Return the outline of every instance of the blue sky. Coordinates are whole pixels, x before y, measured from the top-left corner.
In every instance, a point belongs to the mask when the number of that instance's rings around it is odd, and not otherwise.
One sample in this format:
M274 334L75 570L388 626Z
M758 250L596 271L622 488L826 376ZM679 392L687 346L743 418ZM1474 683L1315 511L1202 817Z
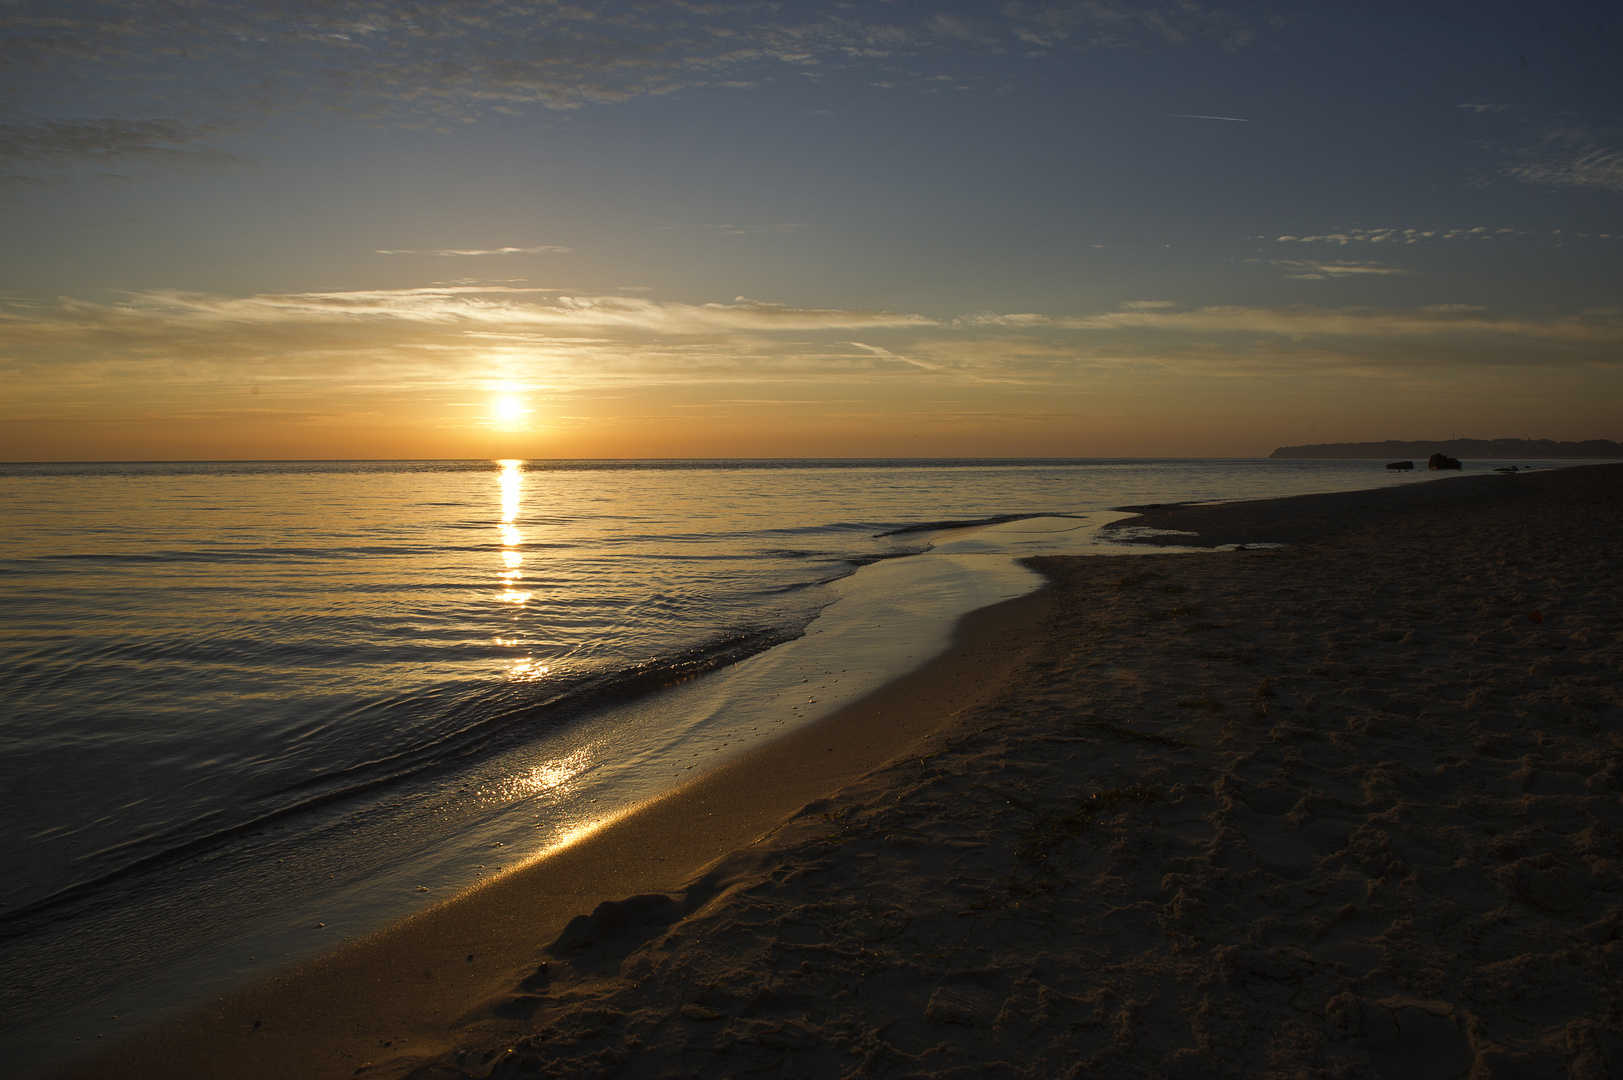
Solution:
M126 2L0 4L6 118L0 125L0 457L147 457L1265 454L1280 443L1447 436L1622 437L1623 21L1597 5L1008 3L682 4Z

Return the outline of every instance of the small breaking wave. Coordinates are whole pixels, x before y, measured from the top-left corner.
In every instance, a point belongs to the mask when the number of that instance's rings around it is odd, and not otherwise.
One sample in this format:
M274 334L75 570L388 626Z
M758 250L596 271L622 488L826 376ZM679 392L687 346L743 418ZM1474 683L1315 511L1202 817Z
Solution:
M293 818L418 780L502 749L523 738L572 722L602 708L644 696L740 661L804 634L804 624L792 627L759 627L735 631L690 649L616 670L582 675L538 700L516 701L512 687L490 690L451 705L441 715L440 733L396 751L287 784L229 812L215 811L98 853L118 864L94 876L76 882L0 915L0 941L28 934L39 921L70 917L87 904L95 904L117 886L213 850ZM367 703L361 710L418 710L443 687L429 693Z
M874 538L879 538L913 533L1001 524L1008 522L1048 517L1078 520L1088 520L1085 515L1044 512L997 515L978 519L937 521L913 524L874 534Z

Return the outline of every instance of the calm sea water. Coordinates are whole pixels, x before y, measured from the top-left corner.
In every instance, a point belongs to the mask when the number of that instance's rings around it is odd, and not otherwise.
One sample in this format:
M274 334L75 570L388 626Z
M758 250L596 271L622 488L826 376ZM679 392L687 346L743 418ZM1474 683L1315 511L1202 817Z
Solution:
M815 709L764 704L805 670L836 681L850 638L773 647L853 620L893 627L831 704L927 658L959 611L1031 587L1027 572L974 558L1036 550L1089 550L1107 508L1130 503L1247 498L1418 482L1368 461L343 462L0 465L0 866L1 1021L9 1062L31 1068L240 981L411 912L552 845L606 810L648 797ZM1035 522L976 530L974 523L1011 515L1060 515Z

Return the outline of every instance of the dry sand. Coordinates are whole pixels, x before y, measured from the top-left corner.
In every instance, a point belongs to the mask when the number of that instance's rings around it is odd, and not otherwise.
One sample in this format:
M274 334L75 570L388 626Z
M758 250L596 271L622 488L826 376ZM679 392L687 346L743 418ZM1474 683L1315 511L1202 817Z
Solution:
M1135 523L1206 532L1208 539L1292 541L1278 550L1036 560L1053 585L1043 595L979 616L955 654L839 718L768 751L792 779L782 791L756 760L710 782L709 794L637 841L639 814L571 849L584 859L546 899L547 863L128 1049L87 1076L485 1077L604 1076L1604 1077L1623 1075L1623 465L1506 477L1460 478L1370 494L1158 511ZM725 814L765 806L742 830L691 813L706 805ZM671 860L606 873L604 857ZM839 744L840 766L808 764Z

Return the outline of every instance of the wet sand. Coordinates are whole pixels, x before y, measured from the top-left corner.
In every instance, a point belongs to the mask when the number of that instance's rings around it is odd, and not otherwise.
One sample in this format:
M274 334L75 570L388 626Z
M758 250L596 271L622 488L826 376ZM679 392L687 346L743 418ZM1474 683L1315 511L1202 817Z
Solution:
M897 756L930 752L942 720L987 703L1003 685L1006 663L1041 645L1037 626L1050 607L1046 591L971 613L959 626L956 646L924 668L890 684L812 727L799 729L580 839L565 849L415 918L192 1013L98 1059L72 1065L64 1076L121 1078L307 1078L400 1075L425 1057L454 1051L470 1039L485 1041L492 1016L504 1032L543 1003L554 966L544 946L602 903L664 891L675 900L631 901L634 918L666 926L717 900L729 886L732 865L748 859L785 819ZM596 933L621 921L613 902L592 921Z
M942 1076L1608 1077L1623 1066L1623 465L1500 477L1462 477L1378 492L1151 511L1131 524L1198 532L1206 543L1290 542L1280 549L1034 560L1049 589L969 617L954 652L817 727L800 732L469 896L192 1016L71 1075L107 1077Z

